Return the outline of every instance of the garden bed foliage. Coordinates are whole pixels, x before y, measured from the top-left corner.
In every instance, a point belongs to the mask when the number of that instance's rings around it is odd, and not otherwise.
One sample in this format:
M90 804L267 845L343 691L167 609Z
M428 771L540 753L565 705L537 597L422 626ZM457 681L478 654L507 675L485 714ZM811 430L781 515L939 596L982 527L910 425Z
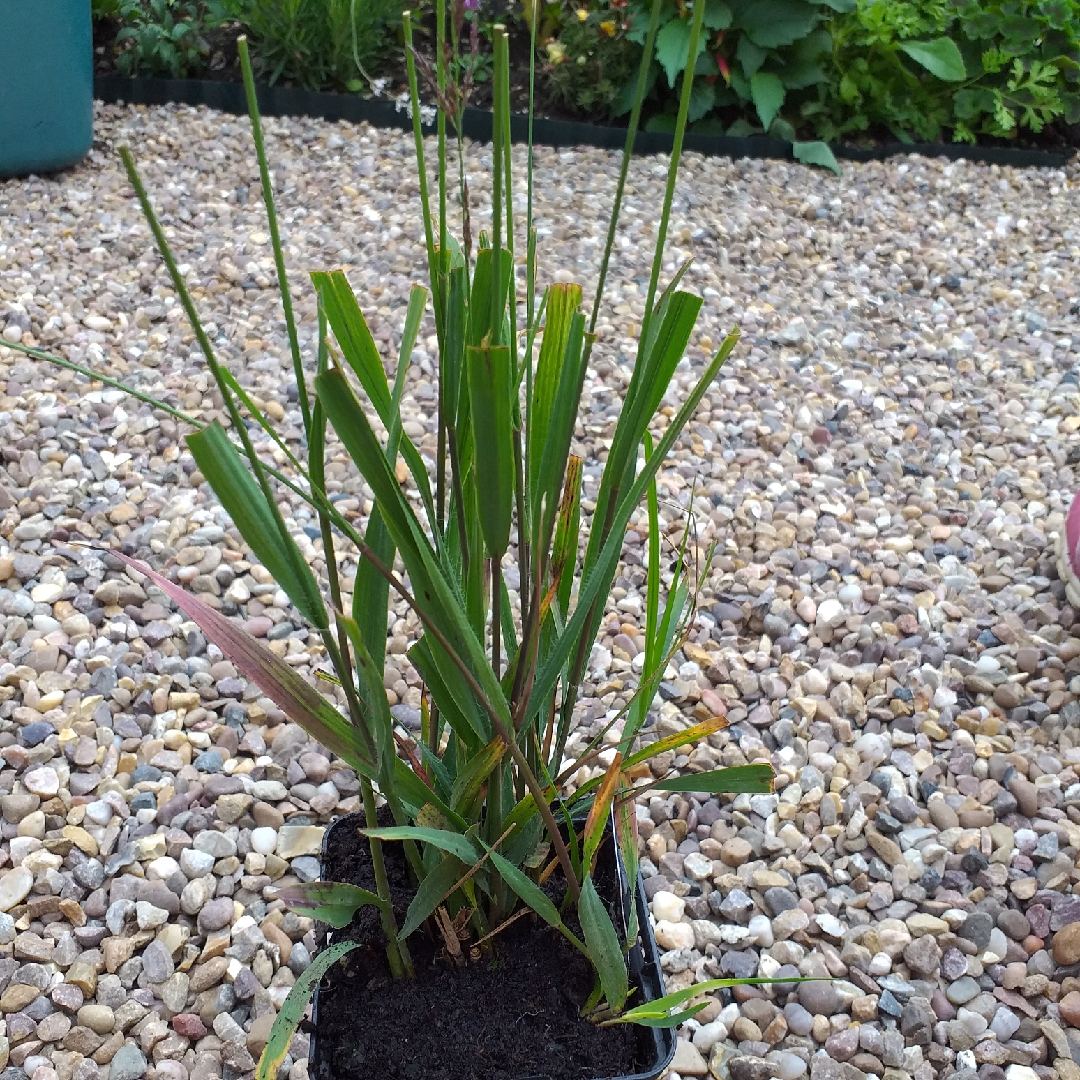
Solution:
M1080 145L1080 0L705 0L704 32L694 67L689 130L705 134L770 135L804 146L808 140L855 143L889 140L1062 148ZM238 78L235 37L246 32L253 42L258 74L267 83L365 93L394 94L402 89L401 0L95 0L97 70L178 78ZM650 0L452 0L461 29L473 104L486 105L489 94L491 27L505 23L511 38L513 104L524 112L532 22L537 21L537 114L620 124L629 111L649 19ZM664 0L649 73L645 128L654 131L672 130L686 65L693 0ZM417 53L430 55L433 45L423 34L427 3L417 4Z

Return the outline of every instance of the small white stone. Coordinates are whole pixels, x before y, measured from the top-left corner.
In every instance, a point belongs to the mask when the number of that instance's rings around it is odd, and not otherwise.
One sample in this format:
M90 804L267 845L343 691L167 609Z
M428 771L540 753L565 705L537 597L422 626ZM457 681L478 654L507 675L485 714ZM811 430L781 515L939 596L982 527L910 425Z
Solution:
M0 911L5 912L21 903L29 893L34 881L34 875L30 870L23 867L16 867L0 876Z
M145 869L147 878L166 881L181 869L179 863L174 859L168 856L162 856L148 863Z
M60 598L63 592L63 587L55 583L42 583L35 586L31 591L31 599L36 603L47 604L51 604Z
M137 901L135 907L137 924L140 930L154 929L165 924L169 918L169 912L146 901Z
M697 851L687 855L684 860L684 871L692 878L698 881L706 880L712 877L713 869L713 861Z
M251 842L253 850L261 854L266 855L273 853L276 847L278 835L274 828L265 826L253 829L251 833Z
M753 942L763 948L770 948L774 941L774 936L771 922L767 916L760 914L752 917L749 921L747 929Z
M726 1038L728 1034L728 1028L718 1019L707 1024L701 1025L693 1035L692 1043L702 1054L707 1055L716 1043Z
M681 920L685 909L685 901L673 893L666 891L659 891L652 897L652 909L654 917L657 921L666 921L677 922Z
M684 948L692 948L694 944L694 930L690 924L663 920L658 922L655 927L655 934L657 942L662 948L672 950Z
M840 621L843 616L843 609L839 600L833 597L828 597L817 606L816 625L831 626Z
M60 787L58 774L54 769L48 766L41 766L27 772L23 778L23 784L28 791L41 797L50 798L58 793Z
M87 818L93 823L100 826L107 826L113 816L113 809L109 804L101 800L97 800L86 805L85 813Z

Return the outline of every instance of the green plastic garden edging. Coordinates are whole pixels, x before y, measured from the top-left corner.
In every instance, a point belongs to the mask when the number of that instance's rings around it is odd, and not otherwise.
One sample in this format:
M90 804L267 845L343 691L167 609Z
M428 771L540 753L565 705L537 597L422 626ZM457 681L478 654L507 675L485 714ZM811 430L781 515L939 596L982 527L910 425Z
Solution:
M121 77L108 75L95 77L95 97L107 103L204 105L231 114L247 114L246 100L242 84L234 82ZM344 94L260 85L257 96L261 113L268 116L305 116L353 122L365 121L376 127L409 130L412 122L391 102ZM879 160L898 155L914 154L1011 166L1061 168L1068 162L1070 155L1016 148L894 142L868 148L837 145L832 148L836 158L859 161ZM625 128L595 125L589 123L536 118L533 125L534 144L555 147L588 146L607 149L622 149L626 136ZM794 160L791 143L764 136L739 137L687 133L683 149L711 156ZM491 141L491 112L468 107L464 119L464 135L477 141ZM639 131L633 151L638 154L668 153L672 148L672 134ZM527 140L527 117L517 114L511 118L511 137L516 143Z
M0 42L4 51L0 69L0 176L48 172L75 164L91 147L93 135L93 65L90 0L0 0Z

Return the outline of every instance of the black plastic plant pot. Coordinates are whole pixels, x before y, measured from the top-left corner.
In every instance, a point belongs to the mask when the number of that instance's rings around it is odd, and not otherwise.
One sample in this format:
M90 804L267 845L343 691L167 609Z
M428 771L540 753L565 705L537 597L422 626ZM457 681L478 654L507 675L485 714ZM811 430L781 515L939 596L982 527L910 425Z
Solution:
M632 1003L656 1000L665 994L658 949L649 916L647 901L640 874L631 883L613 835L613 827L609 820L607 842L601 845L596 876L598 892L617 922L620 917L624 936L631 904L636 905L639 937L628 956ZM623 1025L604 1030L633 1033L635 1064L633 1071L573 1068L556 1070L542 1062L515 1075L499 1074L507 1080L656 1080L665 1073L674 1056L676 1044L674 1029ZM358 831L364 824L363 815L355 814L340 819L329 826L324 836L321 863L321 879L362 884L365 869L370 867L370 857ZM331 1040L326 1024L330 994L343 992L330 986L338 964L327 973L314 995L309 1054L310 1080L340 1080L343 1075L341 1037ZM366 1009L357 1011L354 1030L357 1044L363 1042L365 1030L374 1018L370 1001ZM401 1075L427 1080L429 1074L423 1062L406 1061L404 1051ZM385 944L373 913L368 915L368 942L373 949L384 950ZM349 929L328 932L325 946L346 938L361 940L356 930L358 915ZM540 923L530 933L544 934L552 931ZM384 849L388 856L401 845L385 844ZM342 963L359 954L358 950L346 955ZM467 1076L479 1075L469 1065ZM527 918L518 921L529 927ZM394 1006L387 1001L388 1012Z

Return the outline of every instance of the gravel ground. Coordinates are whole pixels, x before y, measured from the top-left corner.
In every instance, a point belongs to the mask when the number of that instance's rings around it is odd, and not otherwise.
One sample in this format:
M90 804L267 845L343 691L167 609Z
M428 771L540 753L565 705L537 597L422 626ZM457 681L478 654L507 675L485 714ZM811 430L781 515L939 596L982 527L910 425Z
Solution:
M721 975L832 974L835 982L736 990L683 1027L675 1069L680 1075L784 1080L1080 1078L1080 639L1053 564L1053 539L1078 480L1078 170L1021 170L915 159L845 166L843 178L781 162L706 160L689 156L676 197L672 260L696 256L688 280L706 302L680 388L734 322L745 336L661 478L662 515L673 538L692 510L698 554L718 543L690 639L667 673L653 729L663 735L699 717L726 712L731 728L660 766L685 771L770 759L779 775L776 796L644 799L640 807L643 866L671 989ZM234 616L302 670L319 649L203 486L175 422L130 399L32 363L0 344L0 1014L0 1080L199 1080L250 1074L276 1009L317 945L312 925L273 902L275 885L314 878L324 823L357 807L357 780L260 696L192 625L87 539L147 558ZM300 428L250 143L243 123L202 109L103 107L88 161L61 176L0 183L0 334L58 351L153 392L207 420L221 408L118 164L115 145L131 143L218 348L294 445ZM344 264L379 340L395 355L405 301L424 264L409 137L307 119L266 121L304 343L314 338L315 306L303 270ZM666 162L639 158L577 436L591 494L629 372ZM542 267L587 282L594 278L618 159L600 151L537 151ZM640 668L643 538L632 530L582 705L581 742L621 705ZM386 687L403 727L415 726L421 686L404 654L417 624L402 610L393 626ZM434 449L431 325L421 333L406 397L407 428L424 450ZM338 453L328 483L345 514L360 518L371 503ZM294 505L295 532L313 564L323 565L311 515ZM306 1078L304 1034L284 1065L291 1080ZM485 150L469 159L479 189Z

